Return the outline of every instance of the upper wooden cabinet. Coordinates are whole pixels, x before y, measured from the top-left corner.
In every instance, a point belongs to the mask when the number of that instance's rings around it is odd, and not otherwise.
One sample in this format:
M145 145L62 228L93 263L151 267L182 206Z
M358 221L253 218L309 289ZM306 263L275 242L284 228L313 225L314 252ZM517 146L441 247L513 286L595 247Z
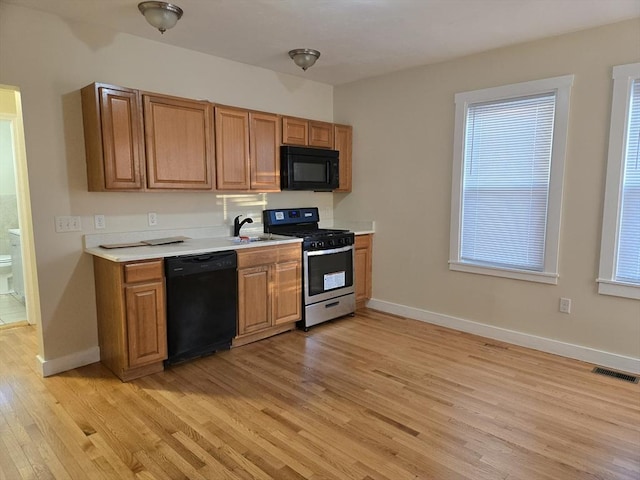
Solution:
M329 123L292 117L282 117L282 144L316 147L323 148L333 148L334 140L333 124Z
M279 115L254 112L249 112L250 134L250 189L264 192L273 192L280 191L280 122Z
M215 136L216 152L216 189L221 190L248 190L250 186L250 168L249 157L250 153L249 136L249 115L248 111L229 107L215 106L215 120L216 132Z
M332 123L313 121L309 121L309 146L313 147L330 148L334 148L334 132Z
M94 82L81 90L89 191L164 191L203 190L280 192L280 144L335 149L340 152L340 184L337 192L351 192L352 130L350 126L255 111L213 104L209 102L186 99Z
M94 83L81 89L88 183L88 191L133 191L165 189L174 190L212 190L213 142L213 119L211 103L153 94L142 94L137 90L98 83Z
M148 189L212 190L213 142L212 107L209 102L190 100L160 95L144 94L143 98L147 177Z
M217 190L253 190L263 192L271 192L280 191L280 155L279 142L280 136L279 117L274 114L255 112L229 107L215 106Z
M88 184L88 191L132 190L142 190L145 185L143 164L144 160L144 148L141 99L138 90L97 83L93 83L81 90Z
M350 192L352 189L352 127L345 125L333 125L334 139L334 149L339 151L339 188L334 191L338 192Z
M309 137L309 124L308 120L286 116L282 118L282 144L294 145L307 146Z

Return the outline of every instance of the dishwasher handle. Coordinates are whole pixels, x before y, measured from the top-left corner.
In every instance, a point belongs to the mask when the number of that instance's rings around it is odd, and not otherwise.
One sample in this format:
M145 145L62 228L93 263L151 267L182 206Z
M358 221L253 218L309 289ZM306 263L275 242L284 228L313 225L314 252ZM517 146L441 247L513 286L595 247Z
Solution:
M194 256L188 261L193 262L205 262L210 260L214 258L214 255L208 254L204 254L206 255L198 256Z

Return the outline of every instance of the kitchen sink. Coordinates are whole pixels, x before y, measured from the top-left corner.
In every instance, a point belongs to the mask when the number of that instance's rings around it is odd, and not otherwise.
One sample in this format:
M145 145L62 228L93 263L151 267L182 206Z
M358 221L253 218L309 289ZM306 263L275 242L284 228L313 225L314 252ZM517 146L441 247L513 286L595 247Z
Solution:
M265 241L269 240L269 238L268 237L256 236L243 236L239 237L230 237L230 239L233 243L240 244L245 243L249 243Z

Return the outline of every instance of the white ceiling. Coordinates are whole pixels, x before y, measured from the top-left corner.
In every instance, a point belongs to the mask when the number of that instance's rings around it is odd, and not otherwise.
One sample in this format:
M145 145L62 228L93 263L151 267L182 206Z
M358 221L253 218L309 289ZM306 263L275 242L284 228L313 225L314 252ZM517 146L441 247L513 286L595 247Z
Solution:
M285 73L291 74L334 85L508 45L616 22L640 16L640 0L171 0L184 10L184 15L175 27L162 35L148 24L137 8L138 0L0 0L5 2L52 13L69 20L97 24L134 35ZM287 51L294 48L315 48L322 54L315 66L304 72L289 59Z

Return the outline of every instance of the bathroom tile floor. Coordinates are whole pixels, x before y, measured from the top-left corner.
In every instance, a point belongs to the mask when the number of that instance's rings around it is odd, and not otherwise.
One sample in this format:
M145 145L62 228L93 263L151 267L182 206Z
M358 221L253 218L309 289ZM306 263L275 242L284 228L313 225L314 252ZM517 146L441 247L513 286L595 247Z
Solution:
M0 326L22 322L26 322L27 318L25 305L9 294L2 294L0 297Z

